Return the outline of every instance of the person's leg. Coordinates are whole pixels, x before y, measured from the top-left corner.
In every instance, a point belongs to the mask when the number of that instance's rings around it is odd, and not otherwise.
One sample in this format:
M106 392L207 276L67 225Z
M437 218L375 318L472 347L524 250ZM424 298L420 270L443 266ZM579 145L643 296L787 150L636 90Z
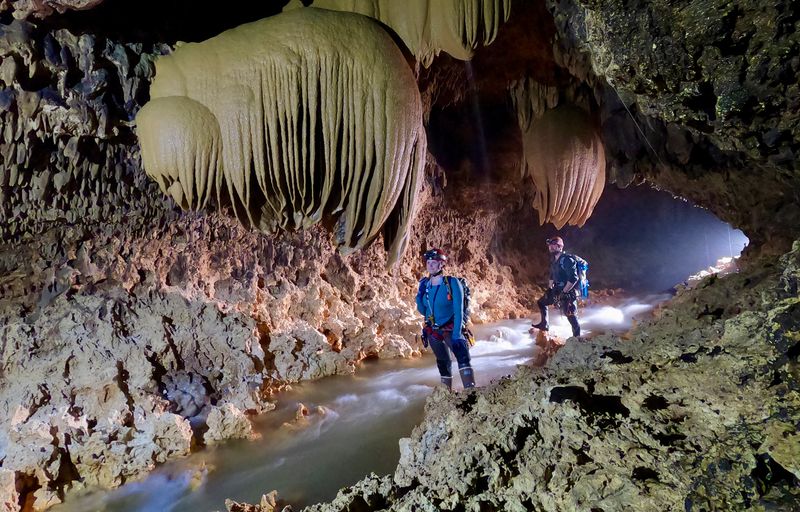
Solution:
M440 340L435 339L432 337L429 342L432 350L435 355L438 369L441 377L441 381L448 389L452 389L452 376L451 369L452 365L449 351L445 343L444 339Z
M579 337L581 333L581 330L579 322L575 314L572 315L568 315L567 318L572 327L573 336L575 337Z
M545 331L549 330L548 311L548 306L554 304L553 290L549 289L541 298L536 301L539 308L541 316L540 322L532 325L532 327Z
M577 313L577 294L572 293L562 299L561 309L562 313L566 316L572 328L573 337L579 337L581 333L580 325L576 315Z
M464 339L452 340L452 333L448 332L445 335L445 341L452 351L456 358L458 365L460 375L464 389L468 389L475 386L474 372L471 366L471 360L469 352L468 342Z

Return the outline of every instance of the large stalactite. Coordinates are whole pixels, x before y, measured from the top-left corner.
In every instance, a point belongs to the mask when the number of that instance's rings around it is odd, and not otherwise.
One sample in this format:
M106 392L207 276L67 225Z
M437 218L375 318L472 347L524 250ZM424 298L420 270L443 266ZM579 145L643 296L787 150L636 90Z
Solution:
M186 45L156 63L158 73L151 89L152 100L137 117L145 171L184 208L204 207L210 198L225 195L218 202L231 202L240 219L262 230L304 229L333 215L337 220L337 242L343 249L360 249L375 238L383 226L390 263L396 262L404 250L425 149L420 99L415 80L399 49L377 24L362 16L312 8L295 10L235 29L203 43Z
M433 2L425 0L414 0L399 2L392 0L315 0L312 6L332 10L354 12L376 19L390 27L402 40L414 56L426 67L430 66L434 58L443 51L460 60L470 60L477 46L490 44L496 38L499 28L510 16L511 0L440 0Z
M559 229L567 224L582 226L590 216L602 193L605 183L605 156L602 142L593 124L584 111L576 107L562 106L545 112L540 118L528 121L528 126L523 126L523 151L522 174L533 182L535 191L533 206L538 212L541 225L550 221Z

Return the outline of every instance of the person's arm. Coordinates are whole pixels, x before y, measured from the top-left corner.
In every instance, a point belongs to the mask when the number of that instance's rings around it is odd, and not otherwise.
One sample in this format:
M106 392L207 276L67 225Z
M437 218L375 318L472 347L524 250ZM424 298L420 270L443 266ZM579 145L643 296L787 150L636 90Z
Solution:
M425 292L427 284L427 278L423 278L420 282L417 295L416 296L416 303L418 312L424 316L422 317L426 317L426 306L424 300Z
M448 279L451 286L451 290L453 303L453 322L454 326L452 336L452 340L463 339L462 327L464 311L463 310L463 289L459 279L453 278L452 277Z
M567 282L562 291L563 293L567 293L574 288L578 281L578 276L577 265L575 259L571 257L563 258L565 261L565 263L562 267L567 278Z

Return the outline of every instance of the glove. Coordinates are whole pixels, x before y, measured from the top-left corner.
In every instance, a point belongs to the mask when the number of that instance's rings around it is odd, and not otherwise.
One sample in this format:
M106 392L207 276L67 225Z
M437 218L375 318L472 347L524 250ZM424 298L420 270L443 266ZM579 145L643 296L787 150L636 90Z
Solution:
M463 334L464 338L467 342L468 346L471 347L475 345L475 338L472 332L468 329L464 329Z
M429 346L429 337L432 331L432 329L429 325L425 325L422 330L421 337L422 343L424 348L428 348Z

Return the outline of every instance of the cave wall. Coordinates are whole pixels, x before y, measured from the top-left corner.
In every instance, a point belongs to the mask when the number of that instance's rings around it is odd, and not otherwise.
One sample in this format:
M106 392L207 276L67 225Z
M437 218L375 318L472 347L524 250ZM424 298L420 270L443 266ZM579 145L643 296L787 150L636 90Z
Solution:
M785 65L792 69L796 18L785 5L768 45L754 36L705 57L697 74L677 82L671 77L639 83L654 70L681 71L665 65L675 54L650 52L646 29L655 30L669 50L688 56L736 33L738 23L727 23L703 36L711 39L682 44L682 32L663 23L663 5L626 15L619 4L514 2L511 19L491 46L476 49L470 64L443 55L417 75L432 141L438 134L442 147L468 115L489 130L458 139L471 151L482 136L489 142L474 154L445 154L432 148L408 253L391 274L384 270L385 253L377 246L344 258L331 249L331 234L323 229L265 237L239 225L226 211L183 213L143 174L132 118L147 99L155 57L171 51L177 33L200 38L227 27L205 21L194 34L168 15L156 29L128 28L117 19L129 9L107 3L93 10L61 15L43 9L41 23L29 7L0 15L0 116L3 130L0 146L0 329L2 333L2 429L0 439L4 501L37 500L37 506L58 502L67 488L85 485L117 486L170 457L187 453L194 444L250 435L246 414L271 409L271 394L290 382L350 371L366 357L407 357L418 353L418 322L411 299L422 268L417 256L424 247L441 246L452 255L451 267L470 278L477 319L485 321L527 314L544 271L544 250L525 241L547 231L537 226L528 202L533 191L517 172L520 135L507 104L509 83L526 78L559 90L558 100L585 108L602 127L610 180L622 185L646 180L695 201L746 232L757 246L777 253L798 233L797 182L793 160L797 139L793 84L785 82ZM726 65L738 54L756 92L743 105L768 97L787 102L764 109L731 106L724 115L709 110L710 91L725 91ZM760 48L783 48L753 64ZM606 27L628 26L630 41ZM0 10L22 8L19 2L2 2ZM463 113L442 121L450 105ZM633 58L640 53L651 57L645 64ZM102 28L103 15L118 20ZM250 13L276 8L258 5Z
M591 83L601 76L603 83L595 90L601 109L605 145L610 159L610 181L624 185L644 179L707 208L748 235L760 249L780 254L789 248L799 226L797 156L800 140L798 113L800 94L796 80L798 64L798 13L794 3L726 2L654 2L632 8L622 1L578 2L570 0L548 2L566 55L560 59L577 76L585 75Z

